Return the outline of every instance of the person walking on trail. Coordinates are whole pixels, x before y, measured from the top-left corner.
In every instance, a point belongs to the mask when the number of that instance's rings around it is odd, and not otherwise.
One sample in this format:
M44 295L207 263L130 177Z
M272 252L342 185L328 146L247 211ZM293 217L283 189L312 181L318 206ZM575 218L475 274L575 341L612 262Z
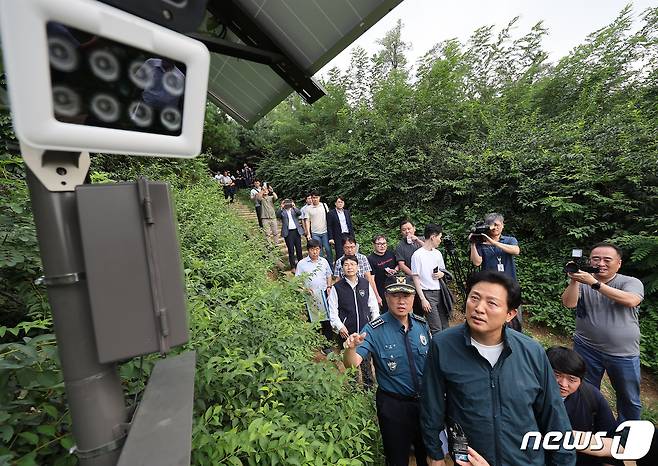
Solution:
M413 278L411 268L411 259L414 252L424 244L424 239L416 236L416 229L413 223L408 219L403 219L399 225L401 238L394 250L399 270L406 274L408 283L413 285ZM414 313L418 315L424 316L424 314L419 296L416 293L414 300Z
M344 278L345 274L343 266L343 259L347 256L352 255L356 257L358 261L357 275L366 279L374 290L374 294L378 304L381 306L382 300L377 290L375 281L372 273L370 264L366 256L357 252L357 244L354 237L347 236L343 238L343 247L345 254L336 261L334 269L334 276L337 281Z
M376 394L376 408L387 464L395 466L408 465L412 444L417 466L427 466L425 445L422 438L420 422L420 398L422 378L427 354L431 339L427 324L422 317L414 315L412 311L415 288L406 282L404 276L385 287L385 297L390 311L367 324L360 333L354 332L349 335L344 344L343 361L346 367L358 367L371 356L373 360L378 387Z
M421 423L424 440L431 466L444 466L444 451L438 434L445 428L453 432L463 432L470 448L469 455L470 464L480 464L484 461L493 466L513 465L550 466L564 465L575 466L576 453L561 446L556 450L540 448L520 449L523 439L527 432L538 432L543 436L552 431L567 432L571 427L550 363L542 346L530 337L507 327L521 301L521 291L517 282L501 272L485 270L469 276L466 304L466 322L437 333L433 336L423 374L421 404Z
M388 250L387 238L383 235L376 235L373 239L374 252L370 255L366 256L371 268L371 272L374 277L375 284L377 292L380 297L384 297L385 290L385 286L390 279L397 274L399 269L395 255L392 251ZM383 299L381 313L387 312L388 308L386 299Z
M333 268L333 257L329 242L327 226L327 214L329 210L325 203L320 202L320 196L316 190L311 193L312 204L306 208L306 217L305 221L306 225L307 239L314 239L320 242L322 247L324 256Z
M224 195L225 200L229 200L229 204L234 202L235 189L235 182L234 178L230 176L229 171L224 170L223 174L218 177L217 178L219 182L223 189Z
M265 232L269 240L275 245L278 243L279 233L276 217L277 217L274 203L278 198L272 187L268 185L267 187L263 187L257 195L257 198L261 205L261 215Z
M250 198L254 203L257 218L258 222L260 228L263 228L262 216L261 211L261 205L260 201L257 196L261 190L261 183L257 178L253 183L253 187L250 191Z
M639 306L644 296L644 286L639 279L617 273L622 266L622 252L620 248L610 243L599 243L592 248L590 255L590 265L599 269L597 273L589 273L581 270L567 274L571 280L562 295L562 302L566 308L575 308L576 322L576 330L573 338L575 351L583 357L587 366L586 380L599 389L603 373L607 372L616 394L618 417L620 422L627 420L639 420L641 415L640 384L640 349Z
M441 285L441 280L444 276L445 264L441 252L437 249L442 240L442 228L435 224L428 224L425 228L425 243L413 253L411 261L411 269L416 293L420 298L421 305L432 334L448 328L448 311L443 304Z
M304 282L306 293L306 306L309 319L310 322L321 322L321 331L329 343L333 342L333 332L329 320L329 316L327 300L327 295L332 286L333 281L331 269L328 262L324 258L320 257L320 243L315 240L308 240L307 247L308 256L298 262L294 276L305 276Z
M352 255L346 255L343 260L343 269L345 274L343 279L335 283L330 292L328 303L331 326L344 342L351 333L360 332L367 323L379 316L379 309L373 288L365 278L358 276L358 259ZM372 377L370 361L360 367L364 385L368 388L372 385Z
M301 236L303 233L303 228L299 219L300 211L295 205L294 201L290 199L285 199L281 204L281 208L277 210L276 214L281 221L281 234L285 241L288 253L288 257L291 268L294 272L296 264L302 259L302 251Z
M345 202L343 196L338 196L335 202L335 208L330 210L327 215L327 224L329 239L329 243L334 246L335 253L335 257L339 258L344 254L342 245L342 241L345 236L355 236L354 229L349 210L345 208Z

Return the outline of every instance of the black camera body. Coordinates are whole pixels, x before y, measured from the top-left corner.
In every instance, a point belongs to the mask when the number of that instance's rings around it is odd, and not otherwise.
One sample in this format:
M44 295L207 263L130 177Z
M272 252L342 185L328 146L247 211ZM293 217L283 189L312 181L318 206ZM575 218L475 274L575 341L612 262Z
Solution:
M446 429L447 433L449 453L454 461L468 462L468 446L469 448L468 440L461 426L455 422L449 422Z
M452 236L446 235L443 238L443 244L448 254L452 254L452 253L456 252L456 246L454 242L451 237Z
M571 261L566 264L563 269L564 273L575 273L581 271L591 273L599 273L600 269L596 267L590 265L584 257L583 259L582 249L572 249Z
M487 224L483 223L476 224L471 230L470 233L471 234L470 241L476 243L481 243L485 240L483 235L491 235L491 226Z
M588 265L582 261L569 261L564 267L563 271L566 273L575 273L581 271L591 273L599 273L600 269L599 268Z

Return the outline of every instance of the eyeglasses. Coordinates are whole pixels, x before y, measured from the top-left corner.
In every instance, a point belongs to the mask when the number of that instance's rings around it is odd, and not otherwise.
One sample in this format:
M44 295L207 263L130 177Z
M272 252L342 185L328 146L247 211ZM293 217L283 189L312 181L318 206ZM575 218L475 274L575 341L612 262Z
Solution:
M385 245L388 243L386 242L376 242L373 244L378 245Z

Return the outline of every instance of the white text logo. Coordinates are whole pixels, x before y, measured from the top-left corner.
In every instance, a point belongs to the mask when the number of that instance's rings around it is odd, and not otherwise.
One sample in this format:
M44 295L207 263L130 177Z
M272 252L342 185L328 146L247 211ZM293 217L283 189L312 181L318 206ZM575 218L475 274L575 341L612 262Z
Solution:
M542 448L546 450L557 450L561 449L581 451L588 448L593 451L601 451L604 447L604 438L608 436L606 432L585 432L579 436L570 431L566 432L552 431L543 435L539 432L529 432L524 435L521 445L521 450L531 449L536 451ZM612 437L611 456L616 459L627 460L633 460L642 458L648 453L655 430L654 426L650 421L630 420L620 424ZM625 446L621 447L622 434L624 430L628 430Z

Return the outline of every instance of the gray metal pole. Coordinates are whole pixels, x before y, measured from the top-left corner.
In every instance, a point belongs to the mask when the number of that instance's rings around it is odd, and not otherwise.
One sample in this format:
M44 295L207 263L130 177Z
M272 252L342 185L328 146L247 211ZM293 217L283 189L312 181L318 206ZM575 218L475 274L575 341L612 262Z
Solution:
M75 192L49 192L28 168L27 179L29 188L49 300L51 307L66 391L71 414L73 435L76 442L79 464L83 466L115 466L120 455L124 433L122 428L127 416L123 391L115 364L99 364L91 317L88 293L85 279L79 280L75 274L84 273L84 266L75 197Z

